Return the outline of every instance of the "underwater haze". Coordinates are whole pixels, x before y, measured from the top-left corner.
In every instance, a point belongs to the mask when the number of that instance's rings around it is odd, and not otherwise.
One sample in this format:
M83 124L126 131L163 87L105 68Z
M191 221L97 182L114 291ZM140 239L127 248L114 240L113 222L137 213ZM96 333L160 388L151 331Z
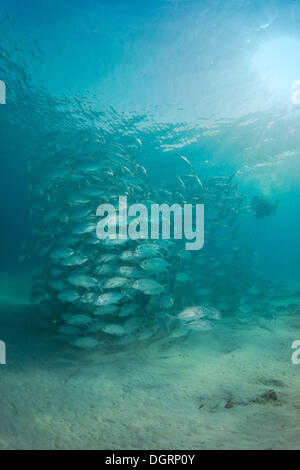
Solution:
M0 449L299 449L300 297L300 167L299 163L300 89L300 6L296 1L114 0L34 1L0 0L0 143L1 147L0 320Z

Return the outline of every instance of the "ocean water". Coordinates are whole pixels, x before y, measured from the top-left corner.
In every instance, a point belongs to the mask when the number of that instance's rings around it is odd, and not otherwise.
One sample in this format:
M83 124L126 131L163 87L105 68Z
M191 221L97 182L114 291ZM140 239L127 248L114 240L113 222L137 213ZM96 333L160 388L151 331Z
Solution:
M0 372L1 378L0 449L299 449L300 404L298 354L300 299L300 224L298 218L300 203L299 140L300 107L299 90L300 70L299 5L295 2L169 0L63 1L1 1L0 79L6 88L0 87L1 196L0 271ZM102 203L117 206L119 196L127 197L128 205L142 204L149 214L153 204L184 205L204 205L204 247L198 250L186 250L186 241L172 237L180 219L171 218L170 237L154 239L99 240L97 207ZM202 235L200 216L191 227Z

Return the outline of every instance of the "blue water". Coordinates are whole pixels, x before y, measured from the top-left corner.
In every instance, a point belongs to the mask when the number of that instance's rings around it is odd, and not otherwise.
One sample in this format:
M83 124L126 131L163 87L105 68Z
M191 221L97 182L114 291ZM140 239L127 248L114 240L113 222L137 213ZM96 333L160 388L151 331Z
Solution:
M6 83L6 105L0 105L0 140L1 144L0 175L1 226L0 241L1 273L1 314L4 334L12 344L13 367L18 370L21 352L13 332L18 336L25 326L31 341L26 350L26 372L32 373L31 363L42 348L51 378L56 360L70 362L73 353L56 344L55 334L37 328L30 297L32 273L43 263L34 249L37 238L31 230L39 221L29 217L34 203L41 203L45 193L33 192L43 184L50 152L63 163L71 157L77 162L81 152L89 149L85 139L97 133L109 144L116 142L146 169L149 187L153 190L168 186L176 174L182 175L186 168L178 156L186 157L203 182L232 175L250 209L241 218L240 244L248 255L243 260L243 277L240 281L246 298L253 281L246 281L254 255L260 280L264 279L274 293L279 286L289 293L283 306L270 306L270 294L261 292L260 305L253 307L253 318L241 320L239 306L221 312L223 317L218 326L220 332L201 340L201 352L209 363L210 351L217 347L221 362L226 350L245 347L246 362L253 353L258 363L263 354L263 338L257 339L257 352L252 351L252 341L263 322L263 332L273 330L273 336L266 338L266 352L280 343L284 356L276 377L282 377L287 366L295 389L295 366L290 365L289 350L291 342L297 338L299 298L293 296L299 287L300 263L299 239L300 185L299 147L300 104L295 103L293 83L300 79L300 4L293 2L174 0L105 0L39 1L1 0L0 25L0 79ZM155 384L139 381L143 363L131 363L134 359L119 351L107 360L117 368L130 364L135 369L134 394L142 390L135 400L144 400L144 390L157 386L157 398L167 409L166 398L181 351L191 356L192 370L196 363L198 341L192 334L190 342L186 339L162 346L168 351L174 350L174 362L170 366L170 382L159 388L164 373L158 364L149 369ZM73 443L71 437L56 445L51 436L54 429L63 436L63 428L56 428L51 420L57 411L61 398L58 393L53 400L53 415L49 422L42 422L47 434L39 441L33 430L28 439L24 430L29 419L25 412L15 434L9 430L10 416L4 416L7 428L0 440L0 448L90 447L84 438ZM108 448L190 448L199 444L191 439L153 440L152 432L135 441L133 427L128 441L117 432L111 435L103 428L104 442L92 442L91 447ZM275 448L288 447L290 436L287 431L282 441L278 442L280 424L294 412L289 408L281 415L269 408L263 446ZM257 218L251 208L252 198L258 195L277 205L276 211L267 217ZM229 432L224 447L217 436L204 443L202 448L247 447L247 431L239 440ZM235 387L234 373L228 365L228 376L211 388L223 391ZM174 398L178 423L185 405L182 395ZM263 391L253 386L253 394L240 390L240 401L246 401ZM233 429L236 418L221 417L216 420ZM234 245L226 242L224 249L234 264ZM119 374L115 368L107 383L107 393ZM251 447L260 448L253 431L249 430ZM196 393L196 387L187 383L184 394ZM125 425L133 419L129 412L121 415ZM63 380L63 362L57 365L59 380ZM228 345L222 343L223 328L227 328ZM92 405L97 398L93 382L90 400ZM122 386L130 388L130 379L124 374ZM105 395L102 406L109 411L111 404ZM181 292L187 303L191 299L188 289ZM77 409L80 397L69 392ZM152 405L146 402L143 409L147 417ZM211 305L218 301L214 291L209 300ZM153 422L153 429L163 430L161 423ZM4 379L4 390L15 383ZM160 351L149 349L154 358L159 357ZM86 435L91 431L91 422L85 423ZM240 411L241 420L247 422L247 415ZM182 431L186 438L189 428L188 423ZM249 340L245 337L247 328L251 329ZM205 274L199 272L194 275L204 279ZM49 349L40 342L44 336ZM97 357L90 361L96 369ZM43 403L36 415L42 415ZM79 377L77 387L84 387ZM289 316L286 324L283 311ZM295 399L293 393L286 401Z

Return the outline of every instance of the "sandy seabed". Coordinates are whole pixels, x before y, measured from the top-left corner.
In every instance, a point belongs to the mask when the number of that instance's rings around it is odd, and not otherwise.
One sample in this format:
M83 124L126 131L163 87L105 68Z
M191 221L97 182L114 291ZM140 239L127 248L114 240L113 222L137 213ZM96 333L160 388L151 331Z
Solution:
M0 449L266 449L300 449L300 366L291 364L292 341L300 338L300 317L283 314L274 320L264 319L235 324L223 320L215 330L190 337L188 341L170 344L158 342L125 351L109 353L79 351L59 342L32 324L28 295L30 288L30 276L1 276L0 305L0 339L7 343L7 365L0 365Z

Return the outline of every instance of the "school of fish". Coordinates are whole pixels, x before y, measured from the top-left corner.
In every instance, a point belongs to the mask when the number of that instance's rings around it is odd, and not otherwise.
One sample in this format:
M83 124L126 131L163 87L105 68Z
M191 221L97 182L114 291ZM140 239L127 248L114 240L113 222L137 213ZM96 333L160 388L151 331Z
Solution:
M31 165L32 187L31 221L36 251L41 259L40 266L34 277L32 299L38 315L46 325L56 331L59 338L79 348L90 349L133 344L138 341L183 337L192 332L205 332L211 330L223 315L238 309L245 300L245 292L251 285L255 286L255 256L239 243L240 217L250 210L245 198L239 195L234 176L213 178L202 182L187 158L180 156L186 166L186 172L174 178L168 187L150 189L146 170L121 144L108 144L96 134L85 139L85 146L82 145L83 135L78 135L78 155L68 155L68 149L54 144L44 151L42 178L39 165ZM186 251L182 240L164 240L98 239L96 231L98 206L103 203L116 203L120 195L126 195L130 202L148 205L153 202L161 204L186 203L192 204L203 203L205 208L205 247L198 251Z

